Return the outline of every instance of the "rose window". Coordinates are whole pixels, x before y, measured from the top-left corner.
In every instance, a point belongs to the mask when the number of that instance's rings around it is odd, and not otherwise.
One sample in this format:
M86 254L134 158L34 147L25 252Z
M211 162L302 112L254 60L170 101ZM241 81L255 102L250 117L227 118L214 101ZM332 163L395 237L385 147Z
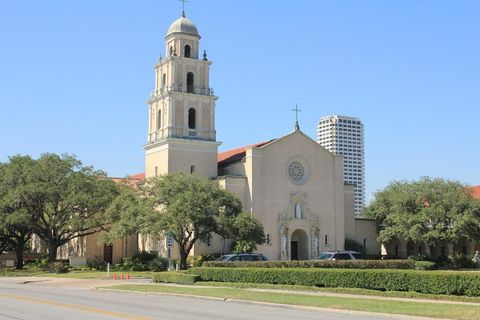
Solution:
M300 182L304 179L305 175L305 170L303 165L298 161L293 161L289 164L288 168L288 172L289 176L292 180L296 182Z

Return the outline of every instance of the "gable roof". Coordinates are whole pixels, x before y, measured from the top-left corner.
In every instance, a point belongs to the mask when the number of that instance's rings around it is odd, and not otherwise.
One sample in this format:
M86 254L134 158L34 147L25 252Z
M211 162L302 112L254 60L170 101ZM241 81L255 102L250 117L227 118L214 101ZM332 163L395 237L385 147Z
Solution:
M247 149L257 147L261 147L267 144L276 140L277 139L273 139L271 140L265 141L234 149L219 153L217 157L218 164L223 164L229 162L237 161L242 159L245 157Z

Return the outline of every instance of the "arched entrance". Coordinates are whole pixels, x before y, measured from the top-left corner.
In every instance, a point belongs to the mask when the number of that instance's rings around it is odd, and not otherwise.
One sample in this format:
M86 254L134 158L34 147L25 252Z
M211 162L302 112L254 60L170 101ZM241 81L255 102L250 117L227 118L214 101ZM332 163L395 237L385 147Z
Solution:
M309 242L307 233L301 229L295 229L292 234L290 243L290 254L291 260L309 260L308 247Z

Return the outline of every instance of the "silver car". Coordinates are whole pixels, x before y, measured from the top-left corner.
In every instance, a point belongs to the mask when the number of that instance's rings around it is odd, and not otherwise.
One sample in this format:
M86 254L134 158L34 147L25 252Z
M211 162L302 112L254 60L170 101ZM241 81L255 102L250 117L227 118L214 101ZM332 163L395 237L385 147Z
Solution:
M327 251L329 252L324 252L319 255L318 260L356 260L363 259L362 255L358 252L354 251Z

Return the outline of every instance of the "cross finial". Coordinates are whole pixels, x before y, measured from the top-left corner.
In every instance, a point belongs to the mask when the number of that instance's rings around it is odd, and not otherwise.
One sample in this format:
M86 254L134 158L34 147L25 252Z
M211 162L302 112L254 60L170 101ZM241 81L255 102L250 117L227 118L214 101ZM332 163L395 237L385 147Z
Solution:
M295 109L291 109L296 113L295 131L298 131L300 128L298 120L298 112L301 112L302 110L298 108L298 104L297 106L296 104Z
M189 1L185 0L177 0L181 2L182 2L182 17L185 17L185 3Z

